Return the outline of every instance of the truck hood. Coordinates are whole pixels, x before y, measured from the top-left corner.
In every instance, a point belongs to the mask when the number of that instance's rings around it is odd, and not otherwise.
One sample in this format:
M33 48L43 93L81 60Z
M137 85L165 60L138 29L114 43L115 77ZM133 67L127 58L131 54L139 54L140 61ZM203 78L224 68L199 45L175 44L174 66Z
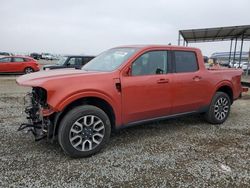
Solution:
M40 86L42 83L54 80L54 79L58 79L68 77L74 77L78 76L94 74L94 73L99 74L101 73L97 72L91 72L82 70L70 69L62 69L64 70L59 69L61 70L45 71L41 71L24 75L17 78L16 83L23 86Z

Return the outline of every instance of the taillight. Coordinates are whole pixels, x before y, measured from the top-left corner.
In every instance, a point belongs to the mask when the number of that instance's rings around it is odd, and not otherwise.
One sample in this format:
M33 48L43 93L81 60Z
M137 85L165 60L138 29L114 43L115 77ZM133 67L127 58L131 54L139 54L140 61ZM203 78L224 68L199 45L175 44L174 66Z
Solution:
M242 90L242 92L248 92L249 89L247 87L243 87Z

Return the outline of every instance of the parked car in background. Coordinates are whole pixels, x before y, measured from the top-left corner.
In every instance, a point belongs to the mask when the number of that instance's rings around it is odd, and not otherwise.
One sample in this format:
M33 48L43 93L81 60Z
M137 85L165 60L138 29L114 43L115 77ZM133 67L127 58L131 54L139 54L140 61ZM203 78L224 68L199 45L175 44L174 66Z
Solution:
M220 60L219 65L225 67L229 67L229 62L227 61L221 61Z
M33 88L29 96L32 102L25 110L30 121L21 125L18 130L31 129L37 140L44 138L51 140L58 139L60 145L65 153L73 157L85 157L93 155L101 149L108 141L112 130L143 123L197 113L202 114L210 124L221 124L226 121L230 113L230 108L234 101L239 98L244 90L241 85L242 70L230 69L213 69L209 70L205 68L202 54L199 49L186 47L153 45L151 46L127 46L114 48L106 51L83 66L82 70L68 69L53 71L43 71L17 78L17 83L24 86L28 86Z
M96 56L78 56L72 55L70 56L63 56L56 64L52 65L45 65L43 68L43 70L62 69L63 68L74 68L79 69L84 65L94 58Z
M54 58L52 54L48 53L42 53L41 55L41 59L49 60L53 60Z
M243 62L242 65L242 67L241 67L243 71L244 71L248 70L249 72L250 68L250 63L248 62Z
M10 56L11 54L7 52L0 52L0 55L5 56Z
M53 55L53 60L60 60L62 56L57 54L58 55Z
M41 59L42 57L42 55L38 53L31 53L30 56L31 57L37 60Z
M235 62L231 61L230 60L228 67L231 68L235 68L238 63L239 62L233 61Z
M0 73L28 73L35 72L40 70L37 61L32 58L28 57L20 56L7 56L0 58Z
M9 56L13 54L6 52L0 52L0 57Z
M229 65L230 68L242 68L244 64L249 64L247 63L249 62L243 61L239 63L240 62L236 61L234 62L230 62Z

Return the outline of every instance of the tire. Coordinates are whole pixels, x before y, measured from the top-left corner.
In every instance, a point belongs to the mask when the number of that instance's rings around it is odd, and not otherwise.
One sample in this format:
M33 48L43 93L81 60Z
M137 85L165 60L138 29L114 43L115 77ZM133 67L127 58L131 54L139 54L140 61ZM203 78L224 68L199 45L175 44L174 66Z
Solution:
M62 120L58 132L58 140L60 145L66 154L70 156L75 158L88 157L98 152L105 146L109 139L111 131L111 126L110 121L108 117L104 111L94 106L89 105L80 106L76 107L67 113Z
M34 72L33 68L29 67L26 67L24 71L25 74L28 74Z
M227 94L223 92L216 92L212 99L209 109L205 114L205 118L209 123L214 124L221 124L225 122L228 117L230 113L231 101L228 95L229 94Z

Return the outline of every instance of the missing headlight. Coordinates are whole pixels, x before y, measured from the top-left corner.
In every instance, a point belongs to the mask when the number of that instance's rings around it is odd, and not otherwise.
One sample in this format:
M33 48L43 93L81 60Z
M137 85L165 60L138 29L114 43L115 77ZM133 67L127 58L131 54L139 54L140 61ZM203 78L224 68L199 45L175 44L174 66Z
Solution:
M40 87L34 87L32 90L33 98L35 101L36 102L40 104L42 106L46 106L47 98L47 91L44 89Z

